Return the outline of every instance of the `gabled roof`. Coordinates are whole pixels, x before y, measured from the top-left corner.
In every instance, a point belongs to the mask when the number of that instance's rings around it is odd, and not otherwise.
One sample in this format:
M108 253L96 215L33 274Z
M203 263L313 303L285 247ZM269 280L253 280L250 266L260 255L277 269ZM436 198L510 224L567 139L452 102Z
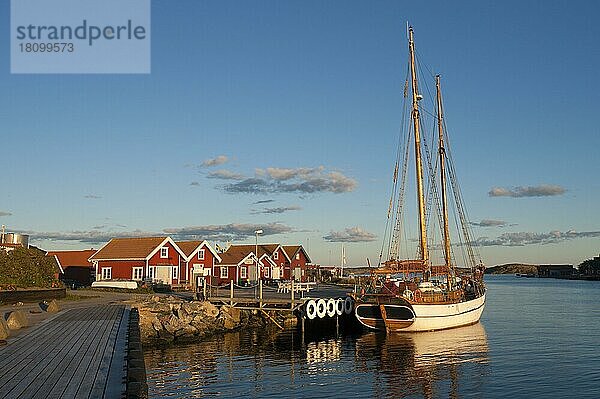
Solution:
M173 241L170 237L137 237L133 238L113 238L99 250L95 254L90 257L90 261L96 260L145 260L150 258L163 246L167 243L171 243L180 254L185 257L185 255L177 245Z
M266 254L264 254L264 255L260 257L260 262L264 267L265 263L264 264L263 259L264 259L273 266L277 266L277 264Z
M280 244L258 244L258 255L261 259L265 254L271 258L273 254L277 249L282 248L283 253L288 259L288 261L292 261L289 257L285 252ZM247 253L252 252L253 254L256 250L256 245L250 244L246 244L242 245L231 245L228 250L234 247Z
M209 245L208 241L204 240L202 241L196 240L194 241L179 241L174 243L182 250L185 255L184 257L186 261L189 261L203 246L209 249L209 250L218 261L221 262L221 258L219 254Z
M64 268L71 267L92 267L92 265L88 259L97 251L93 249L88 250L81 250L59 251L48 251L45 255L55 257L59 267L64 274Z
M256 259L255 255L253 250L249 251L246 245L231 245L225 252L221 254L221 265L238 265L242 263L251 256L253 260Z
M311 262L311 260L307 253L304 249L302 245L285 245L281 247L283 247L284 251L290 259L293 259L298 252L302 251L304 254L309 264Z

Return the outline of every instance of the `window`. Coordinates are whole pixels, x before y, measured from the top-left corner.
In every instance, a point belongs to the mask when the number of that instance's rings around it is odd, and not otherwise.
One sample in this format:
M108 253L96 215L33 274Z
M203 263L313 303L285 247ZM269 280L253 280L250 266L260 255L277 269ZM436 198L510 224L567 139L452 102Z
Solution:
M152 279L150 280L154 279L155 275L155 267L149 267L148 274L148 278Z
M264 269L264 274L265 278L269 278L270 270L268 267Z
M220 266L220 272L221 278L228 278L228 268L226 266L222 266L221 268Z
M135 280L142 280L143 274L143 268L141 267L135 267L133 268L132 279Z
M200 260L204 260L205 256L205 251L204 249L200 249L198 252L198 259Z
M274 260L278 260L278 252L274 252L273 257Z
M160 257L163 258L168 258L168 247L162 247L160 250Z
M244 279L247 278L247 267L241 267L240 272L240 278Z
M101 269L102 275L102 279L104 280L108 280L112 278L112 268L110 267L105 267Z
M178 267L176 266L172 268L172 278L174 279L178 279Z
M295 260L300 260L300 253L297 253L295 257L297 259Z

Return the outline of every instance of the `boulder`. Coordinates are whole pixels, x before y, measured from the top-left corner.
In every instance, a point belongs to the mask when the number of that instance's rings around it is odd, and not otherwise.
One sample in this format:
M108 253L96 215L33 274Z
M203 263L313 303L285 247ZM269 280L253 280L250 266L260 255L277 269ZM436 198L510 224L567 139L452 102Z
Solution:
M60 308L56 300L53 299L53 300L48 303L46 310L49 313L57 313L60 309Z
M29 326L29 322L27 317L25 313L21 310L11 311L6 321L9 328L14 330Z
M223 319L223 327L228 330L232 330L236 328L238 326L237 323L234 322L233 319L227 317Z
M200 306L199 311L203 312L209 316L215 318L216 318L219 313L219 309L214 305L211 303L207 301L200 303Z
M141 314L140 315L139 321L140 335L143 341L144 338L155 337L157 336L157 332L154 327L153 320L159 321L154 317L149 317L145 315Z
M3 340L9 337L10 333L10 331L9 327L7 323L2 316L1 318L0 316L0 340Z

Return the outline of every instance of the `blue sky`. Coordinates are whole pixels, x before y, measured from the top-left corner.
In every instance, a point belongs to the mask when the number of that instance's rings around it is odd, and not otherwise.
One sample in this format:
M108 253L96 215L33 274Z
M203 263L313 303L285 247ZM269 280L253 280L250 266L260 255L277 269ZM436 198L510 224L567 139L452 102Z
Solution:
M263 228L262 242L303 243L318 264L338 263L344 241L349 265L360 265L379 256L402 109L402 89L407 65L406 20L414 26L417 50L423 63L443 77L445 108L457 170L469 215L481 244L482 257L488 266L505 262L578 263L600 253L599 166L600 129L596 120L600 94L597 72L600 68L598 5L592 1L419 2L373 1L237 1L213 2L183 1L152 1L152 73L147 75L10 75L9 1L0 4L0 53L0 124L2 131L3 190L0 199L0 221L9 230L30 232L32 243L47 249L96 248L112 236L177 233L182 238L201 236L213 241L254 242L253 230Z

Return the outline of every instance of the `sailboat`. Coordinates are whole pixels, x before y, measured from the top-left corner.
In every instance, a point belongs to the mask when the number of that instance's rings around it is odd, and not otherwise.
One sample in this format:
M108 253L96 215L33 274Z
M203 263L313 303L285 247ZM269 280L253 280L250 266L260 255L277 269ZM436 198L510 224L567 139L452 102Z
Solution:
M404 89L408 109L408 89L410 85L412 100L404 150L399 149L394 170L392 196L388 210L388 224L378 266L372 270L368 284L352 294L355 300L355 315L358 321L368 329L395 332L435 331L478 323L485 306L486 291L483 279L484 266L477 253L460 191L456 182L456 176L447 145L447 134L443 113L440 76L435 76L436 92L434 134L437 138L437 155L430 155L425 136L421 131L420 102L424 96L419 92L413 27L408 28L409 49L409 72ZM400 258L401 237L405 217L404 196L409 157L414 147L415 173L414 180L417 202L419 245L413 258ZM434 208L437 212L440 237L444 243L437 246L443 253L443 265L434 265L430 255L431 247L427 237ZM448 210L448 196L453 201L459 242L451 246ZM466 267L458 268L454 249L462 251ZM424 164L427 168L429 194L425 197ZM388 259L382 262L388 230L389 234Z

